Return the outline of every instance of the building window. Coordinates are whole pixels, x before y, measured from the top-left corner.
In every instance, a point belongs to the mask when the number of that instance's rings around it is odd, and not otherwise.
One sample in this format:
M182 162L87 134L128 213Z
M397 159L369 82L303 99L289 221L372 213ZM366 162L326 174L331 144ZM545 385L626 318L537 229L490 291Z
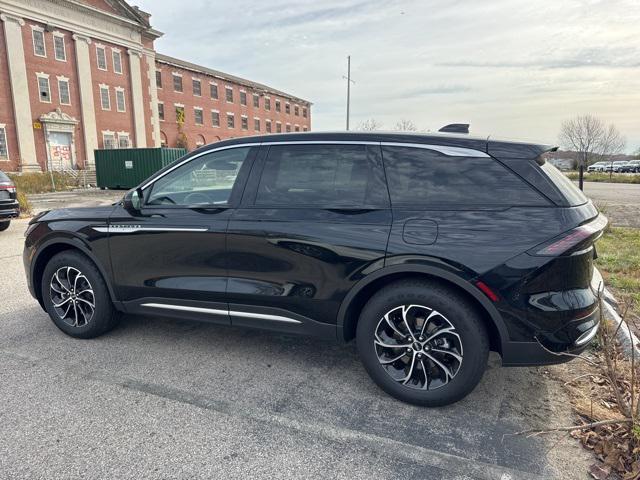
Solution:
M291 124L287 123L285 128L286 132L291 132Z
M264 100L264 106L265 110L270 111L271 109L271 101L270 97L265 97Z
M97 63L98 69L107 71L106 50L104 46L98 46L97 44L96 49L97 59Z
M242 117L241 115L241 126L242 130L248 130L248 117L243 115Z
M295 132L299 132L300 130L300 129L299 125L295 125L294 128Z
M203 125L203 110L200 108L196 108L198 107L194 108L194 112L195 124L198 125Z
M101 105L103 110L110 110L110 96L109 87L105 85L101 85L100 87L100 91Z
M60 104L65 105L70 105L70 98L69 79L62 77L58 77L58 84L59 96Z
M0 159L7 160L8 158L8 150L6 133L5 126L1 124L0 129Z
M260 97L259 95L254 93L253 96L253 107L255 108L259 108L260 106Z
M295 116L299 116L299 107L298 105L294 105L294 114Z
M116 137L114 133L112 132L103 132L103 148L106 149L115 149L117 148Z
M185 119L185 114L184 105L174 104L175 108L176 118L176 122L180 123L184 123Z
M128 133L120 132L118 134L118 148L122 149L131 148L131 144L130 137Z
M307 108L305 107L303 107L302 112L302 116L305 118L307 118L308 112L307 113Z
M254 118L254 130L259 132L260 130L260 119L258 118Z
M213 83L210 83L210 97L217 100L218 98L218 88L217 84Z
M218 111L212 111L211 114L212 119L212 123L213 127L219 127L220 125L220 116Z
M113 49L112 52L113 68L115 73L120 74L122 74L123 70L122 69L122 59L121 52L118 50Z
M246 106L247 104L247 95L245 91L240 91L240 104Z
M200 80L196 79L192 79L192 83L193 93L194 96L201 96L201 84Z
M235 127L234 118L234 114L230 113L227 113L227 127L229 128L233 128Z
M33 27L32 32L33 43L34 55L41 57L46 57L46 52L44 31L45 30Z
M291 110L290 105L289 103L285 103L285 112L286 114L290 114Z
M49 79L49 75L43 74L38 74L37 78L38 80L39 98L41 102L51 103L51 96Z
M267 133L271 133L272 131L272 124L270 120L266 120L265 124Z
M63 35L58 34L54 34L53 38L54 42L54 55L56 60L61 61L66 61L66 55L65 40Z
M282 126L281 122L276 122L276 131L277 133L281 133L282 131Z
M165 119L164 104L160 102L158 104L158 113L159 119L160 121L164 121Z
M307 132L308 131L308 127L307 126L303 126L303 132Z
M173 76L173 87L175 92L183 92L182 76L174 73Z
M275 102L275 108L276 112L281 112L281 104L280 100L276 99Z
M115 92L116 94L116 107L118 112L125 112L126 110L125 99L125 93L123 88L116 88Z
M226 93L226 101L230 103L233 103L233 91L232 87L225 87Z
M156 80L156 84L157 88L162 88L162 74L161 70L156 70L155 74Z

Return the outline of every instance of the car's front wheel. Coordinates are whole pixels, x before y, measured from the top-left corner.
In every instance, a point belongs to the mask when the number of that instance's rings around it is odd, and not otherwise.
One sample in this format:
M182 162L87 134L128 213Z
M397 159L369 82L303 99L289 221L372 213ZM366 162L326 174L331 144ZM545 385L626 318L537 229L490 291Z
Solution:
M105 282L97 268L91 260L79 252L71 251L65 251L53 256L45 268L42 280L41 289L44 305L51 319L60 330L75 338L91 338L101 335L114 327L118 322L120 315L114 308Z
M482 320L473 306L462 295L433 281L413 280L394 283L378 291L369 301L361 312L357 328L357 345L364 365L371 378L386 392L403 401L414 404L433 407L456 402L472 391L481 379L487 363L489 348L488 336Z

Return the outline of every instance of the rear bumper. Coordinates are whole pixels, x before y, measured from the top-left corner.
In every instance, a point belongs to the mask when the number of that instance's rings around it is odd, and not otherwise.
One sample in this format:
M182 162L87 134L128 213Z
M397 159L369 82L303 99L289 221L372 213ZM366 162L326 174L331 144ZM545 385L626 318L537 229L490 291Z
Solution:
M4 202L0 203L0 220L2 220L19 217L20 211L19 204L16 200L15 202Z

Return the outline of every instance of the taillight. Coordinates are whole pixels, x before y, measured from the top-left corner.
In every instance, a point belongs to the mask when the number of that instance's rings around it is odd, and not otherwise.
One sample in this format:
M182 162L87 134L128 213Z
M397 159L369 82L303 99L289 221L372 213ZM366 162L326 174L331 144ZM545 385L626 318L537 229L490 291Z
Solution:
M600 214L595 220L586 224L577 227L556 238L537 247L531 253L535 255L546 256L556 256L564 253L579 245L589 239L597 240L604 230L608 222L605 216Z
M14 193L16 192L16 188L14 185L10 184L0 184L0 190L3 190L11 192L9 193Z

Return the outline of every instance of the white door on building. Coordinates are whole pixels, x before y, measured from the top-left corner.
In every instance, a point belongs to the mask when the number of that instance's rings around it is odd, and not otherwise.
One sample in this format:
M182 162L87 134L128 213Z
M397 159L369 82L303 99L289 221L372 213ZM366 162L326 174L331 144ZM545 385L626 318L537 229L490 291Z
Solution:
M73 168L72 153L72 134L69 132L49 132L48 139L49 140L48 145L50 154L51 166L52 170L67 170Z

